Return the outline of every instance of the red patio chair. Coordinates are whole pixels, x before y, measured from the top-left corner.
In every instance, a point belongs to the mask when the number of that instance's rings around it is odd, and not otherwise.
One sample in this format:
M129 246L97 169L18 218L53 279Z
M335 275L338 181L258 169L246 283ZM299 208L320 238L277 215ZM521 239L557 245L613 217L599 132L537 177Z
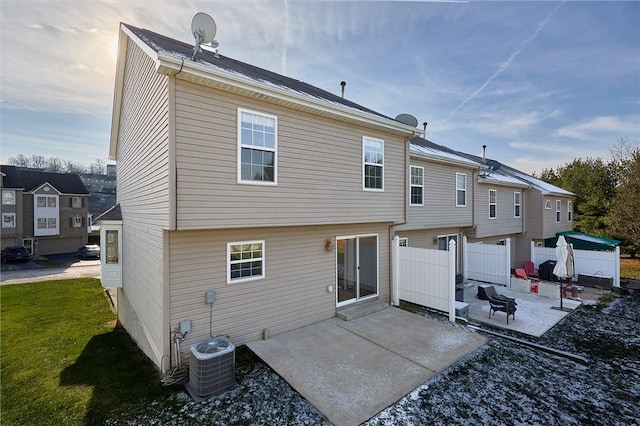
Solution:
M527 276L532 277L538 278L539 280L539 274L537 269L535 269L535 264L531 261L525 261L524 264L524 268L526 272Z

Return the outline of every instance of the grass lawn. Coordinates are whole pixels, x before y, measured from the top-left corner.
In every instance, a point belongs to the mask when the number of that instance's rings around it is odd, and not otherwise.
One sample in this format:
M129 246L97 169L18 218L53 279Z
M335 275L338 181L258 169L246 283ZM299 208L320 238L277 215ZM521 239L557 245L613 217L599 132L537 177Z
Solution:
M1 360L1 400L3 425L58 425L103 424L113 411L118 412L136 405L143 399L153 398L172 391L160 386L159 377L123 328L115 325L115 318L98 279L76 279L3 286L0 288L1 306L0 340Z
M621 278L624 278L640 280L640 258L620 258L620 274Z

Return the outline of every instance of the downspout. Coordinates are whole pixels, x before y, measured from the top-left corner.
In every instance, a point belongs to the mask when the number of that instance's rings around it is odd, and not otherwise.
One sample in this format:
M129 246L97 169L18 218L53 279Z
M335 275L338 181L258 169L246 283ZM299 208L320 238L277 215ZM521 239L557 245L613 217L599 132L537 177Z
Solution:
M394 266L395 259L393 258L395 250L393 249L392 244L394 244L395 231L394 227L408 223L408 216L409 210L407 196L408 192L408 188L407 184L409 180L408 176L411 168L406 166L410 164L410 141L415 134L405 140L405 169L404 177L403 216L403 221L389 225L389 234L390 248L389 255L390 265L389 272L390 294L390 304L393 304L393 300L396 298Z

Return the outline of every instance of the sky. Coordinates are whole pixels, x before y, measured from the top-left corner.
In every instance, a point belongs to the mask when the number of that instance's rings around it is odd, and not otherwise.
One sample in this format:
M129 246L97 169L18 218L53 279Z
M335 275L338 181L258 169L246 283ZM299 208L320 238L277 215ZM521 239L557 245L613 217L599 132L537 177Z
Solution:
M344 97L393 118L404 112L415 116L420 124L428 122L426 139L471 154L482 155L482 145L487 145L486 156L531 174L560 166L579 158L610 158L610 151L621 137L633 146L640 144L640 2L403 1L151 1L147 0L107 1L2 1L0 8L1 37L0 164L19 154L61 158L88 166L97 159L108 162L115 70L115 52L120 21L191 43L190 22L195 13L204 12L216 19L219 53L340 94L340 81L347 81Z

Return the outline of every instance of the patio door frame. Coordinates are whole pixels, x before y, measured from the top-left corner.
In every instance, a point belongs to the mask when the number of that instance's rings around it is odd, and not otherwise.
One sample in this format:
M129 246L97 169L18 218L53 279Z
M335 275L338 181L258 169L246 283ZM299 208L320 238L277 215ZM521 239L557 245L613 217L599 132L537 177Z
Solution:
M336 236L336 264L336 307L340 307L361 301L378 297L379 293L380 280L379 273L379 249L380 241L379 234L375 233L370 234L362 234L342 236ZM339 270L339 251L338 249L340 240L355 240L356 246L355 261L356 279L355 298L353 298L339 302L340 283L339 278L340 271ZM361 273L361 251L360 240L366 238L371 238L375 238L375 276L376 284L375 293L360 297ZM346 273L343 269L342 274Z

